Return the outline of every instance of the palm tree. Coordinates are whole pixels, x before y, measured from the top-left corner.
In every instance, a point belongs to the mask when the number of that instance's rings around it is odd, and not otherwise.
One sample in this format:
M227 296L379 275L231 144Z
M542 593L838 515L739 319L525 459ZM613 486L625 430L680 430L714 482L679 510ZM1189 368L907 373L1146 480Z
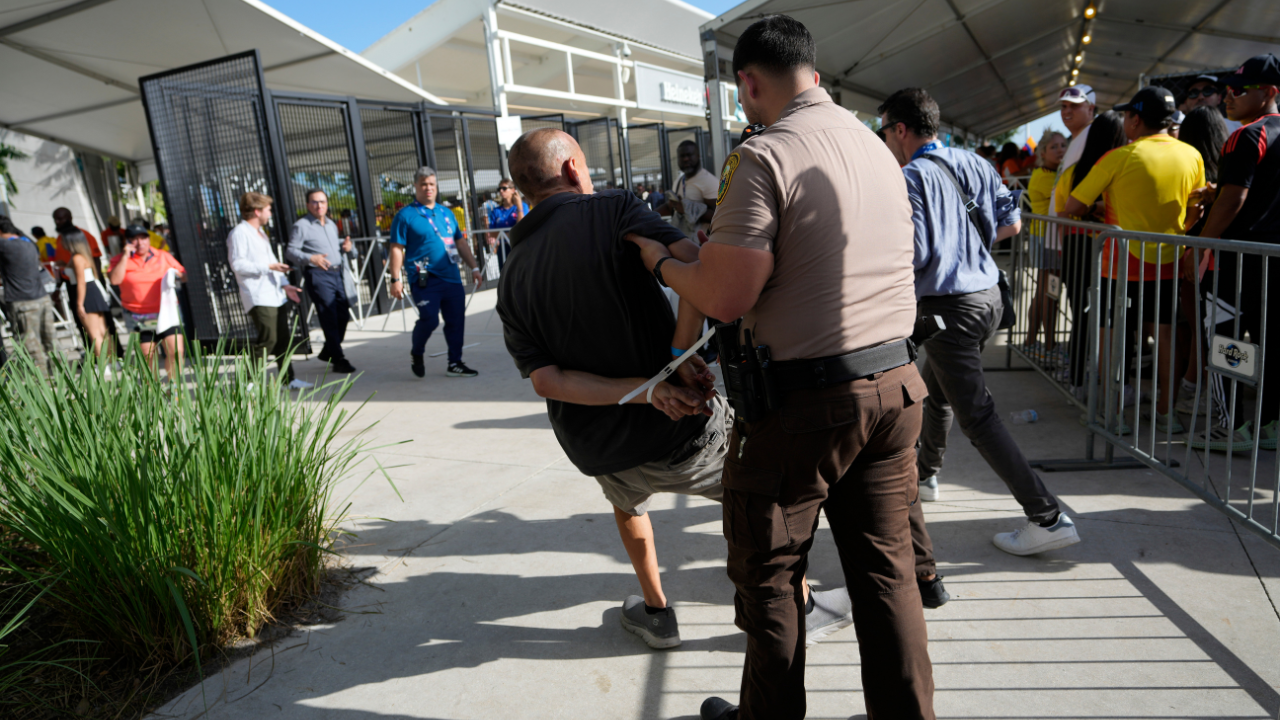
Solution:
M13 204L9 197L18 194L18 189L9 170L9 161L28 159L28 155L17 148L8 144L0 143L0 192L0 203Z

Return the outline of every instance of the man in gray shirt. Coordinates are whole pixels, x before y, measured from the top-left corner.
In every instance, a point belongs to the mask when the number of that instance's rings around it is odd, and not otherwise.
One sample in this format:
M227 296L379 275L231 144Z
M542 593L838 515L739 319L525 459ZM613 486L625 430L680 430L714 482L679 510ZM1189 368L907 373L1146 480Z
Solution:
M318 356L321 361L330 363L334 372L351 373L356 370L345 357L341 346L350 318L350 302L343 275L347 271L344 266L342 255L357 256L350 237L339 241L337 224L327 217L328 201L325 191L313 188L306 191L307 213L293 224L285 254L289 263L303 270L307 292L315 307L326 340Z
M0 215L0 281L3 285L5 311L11 322L16 336L20 336L33 362L41 373L52 372L51 358L56 353L55 314L49 295L55 287L52 278L40 264L40 258L36 243L15 227L8 216ZM3 346L0 340L0 358L3 358Z

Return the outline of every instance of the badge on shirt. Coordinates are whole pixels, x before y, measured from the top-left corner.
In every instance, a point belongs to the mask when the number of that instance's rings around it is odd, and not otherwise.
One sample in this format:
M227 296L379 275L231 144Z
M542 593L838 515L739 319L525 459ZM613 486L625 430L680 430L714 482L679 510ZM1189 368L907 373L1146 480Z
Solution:
M719 187L717 195L717 206L723 201L731 182L732 177L740 161L739 153L733 152L726 160L722 170Z

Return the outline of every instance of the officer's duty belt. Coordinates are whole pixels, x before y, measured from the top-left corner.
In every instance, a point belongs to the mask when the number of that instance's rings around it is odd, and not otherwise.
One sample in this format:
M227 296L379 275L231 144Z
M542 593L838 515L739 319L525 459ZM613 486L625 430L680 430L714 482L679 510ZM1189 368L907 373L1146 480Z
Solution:
M917 354L914 344L908 339L838 356L824 358L773 362L772 369L777 389L783 393L797 390L822 388L872 376L914 362Z

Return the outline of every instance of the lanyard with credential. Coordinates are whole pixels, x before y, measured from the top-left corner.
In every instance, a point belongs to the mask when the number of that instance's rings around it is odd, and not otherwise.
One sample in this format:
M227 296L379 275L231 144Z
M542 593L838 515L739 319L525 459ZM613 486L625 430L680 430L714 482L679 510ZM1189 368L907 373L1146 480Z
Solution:
M940 149L941 146L935 141L926 144L918 149L912 156L911 160L914 160L930 152Z
M447 253L454 264L458 263L458 253L452 235L446 236L439 231L434 221L434 210L429 213L425 207L419 202L415 201L412 206L427 220L438 238L440 238L445 247Z

